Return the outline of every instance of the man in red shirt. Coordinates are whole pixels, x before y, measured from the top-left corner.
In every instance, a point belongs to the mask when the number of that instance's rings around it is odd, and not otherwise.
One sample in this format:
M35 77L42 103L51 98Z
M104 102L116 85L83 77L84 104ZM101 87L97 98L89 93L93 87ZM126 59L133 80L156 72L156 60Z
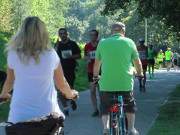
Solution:
M145 43L144 39L139 39L139 46L137 47L139 55L142 65L143 69L143 73L144 77L143 78L139 78L139 85L140 91L146 92L145 91L146 78L146 74L148 62L148 48L149 47L145 46L144 42Z
M98 43L98 31L96 30L91 30L90 33L90 42L86 44L84 49L85 57L86 62L87 60L88 66L88 78L90 85L90 89L91 99L94 110L93 114L91 115L94 117L98 116L99 115L99 111L97 105L96 89L97 89L96 85L94 85L93 80L93 70L95 59L95 54Z

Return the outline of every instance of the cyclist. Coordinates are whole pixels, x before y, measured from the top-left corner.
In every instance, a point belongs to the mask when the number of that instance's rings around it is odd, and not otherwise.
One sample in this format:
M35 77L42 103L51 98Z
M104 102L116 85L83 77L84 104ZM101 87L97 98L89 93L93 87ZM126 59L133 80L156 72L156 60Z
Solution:
M149 75L150 79L154 78L154 72L155 58L155 52L153 48L153 45L149 45L148 52L148 67Z
M140 59L142 64L144 78L143 76L143 81L142 83L142 78L139 78L139 85L140 91L142 91L142 87L145 92L146 77L146 74L148 62L147 57L148 59L148 48L149 47L145 46L144 42L145 43L144 39L139 39L139 46L137 47Z
M101 75L101 77L99 81L100 89L101 111L102 115L103 129L104 127L103 134L105 135L109 135L109 109L112 104L111 100L112 100L114 93L118 93L118 95L122 95L124 100L125 104L128 104L125 107L125 111L127 116L128 124L128 134L131 135L138 135L138 131L136 130L134 126L135 120L135 113L136 107L134 98L133 93L133 75L134 69L132 63L133 62L137 71L138 76L143 76L142 69L141 61L140 61L135 43L130 39L125 37L125 26L122 22L118 22L113 24L111 29L112 31L112 36L106 39L102 39L99 44L96 51L96 56L94 68L94 80L96 80L99 74L100 68L100 66L102 70Z
M178 69L178 59L179 55L176 50L175 50L173 54L173 62L174 70L177 71Z
M172 64L173 52L172 53L171 48L167 48L167 51L165 53L165 58L167 71L170 71Z
M164 61L165 56L164 55L163 51L161 50L160 50L157 56L157 58L158 62L161 70L162 66L162 65Z
M85 45L84 52L86 62L87 60L88 66L88 79L90 84L90 88L91 100L94 110L93 114L91 115L94 117L98 116L99 114L98 106L97 103L96 88L97 88L96 85L93 84L93 69L95 58L95 53L98 43L98 36L99 34L97 30L91 30L90 33L90 39L91 41Z
M0 95L0 99L6 99L11 97L9 93L13 87L13 94L11 102L9 115L8 122L14 123L27 121L32 119L46 116L53 112L55 112L62 116L64 116L60 109L58 105L57 98L57 94L54 83L54 79L57 87L68 99L72 99L77 96L77 92L72 90L71 89L65 79L63 73L58 55L49 43L49 39L45 24L37 17L27 17L23 23L21 28L11 40L9 43L7 60L8 64L7 71L7 77L2 91Z
M68 38L68 33L66 28L60 28L58 32L59 36L61 40L61 41L58 40L56 44L56 49L57 53L61 60L62 70L63 68L64 75L67 81L72 89L74 88L75 74L77 63L77 61L76 60L81 58L81 53L80 49L77 44L77 43L73 41ZM68 101L61 93L60 95L60 99L62 103L64 110L64 114L67 116L69 116L69 112ZM77 105L75 101L73 100L71 100L71 106L73 110L75 110L77 109Z

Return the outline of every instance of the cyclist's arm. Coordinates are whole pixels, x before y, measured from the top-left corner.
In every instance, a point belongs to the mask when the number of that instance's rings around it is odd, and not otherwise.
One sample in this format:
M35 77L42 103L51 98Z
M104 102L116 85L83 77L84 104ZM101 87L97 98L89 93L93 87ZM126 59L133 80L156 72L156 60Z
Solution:
M8 66L7 71L7 75L6 80L3 86L3 89L1 93L0 98L10 98L10 94L8 93L13 89L14 79L15 81L14 71L12 68L11 70Z
M134 60L133 59L133 63L134 65L138 76L142 76L143 74L142 66L141 62L139 58L138 58Z
M100 69L101 65L101 61L97 59L95 59L94 67L93 72L93 76L98 76L99 74Z
M74 97L74 94L71 89L69 85L64 76L62 68L60 64L59 64L57 68L54 72L54 79L57 89L61 91L66 97L66 98L70 98L70 99Z

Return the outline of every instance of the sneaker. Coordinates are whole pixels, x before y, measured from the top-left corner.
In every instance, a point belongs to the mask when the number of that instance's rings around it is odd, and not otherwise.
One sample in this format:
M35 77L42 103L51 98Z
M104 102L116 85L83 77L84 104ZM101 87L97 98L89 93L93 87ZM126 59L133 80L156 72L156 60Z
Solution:
M71 106L73 111L77 110L77 105L75 101L73 99L71 102Z
M69 110L67 109L63 111L64 114L67 118L69 115Z
M103 131L103 135L111 135L109 133L109 129L104 129Z
M92 117L96 117L99 116L99 111L97 109L94 113L93 111Z
M133 130L132 131L127 134L129 135L139 135L139 132L135 129Z

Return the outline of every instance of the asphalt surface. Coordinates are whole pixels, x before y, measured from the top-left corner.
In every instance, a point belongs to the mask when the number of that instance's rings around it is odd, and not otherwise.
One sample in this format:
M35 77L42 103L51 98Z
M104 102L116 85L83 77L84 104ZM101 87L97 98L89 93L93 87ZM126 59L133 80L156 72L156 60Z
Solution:
M163 105L166 101L168 97L168 95L176 86L176 85L180 83L180 72L178 72L172 71L168 72L165 70L160 70L155 72L155 78L150 80L149 78L147 81L147 89L146 93L140 93L138 87L138 83L136 79L135 80L135 86L134 91L137 103L138 110L136 113L136 122L135 127L139 130L140 134L141 135L146 135L153 124L158 115L158 111L159 107ZM93 111L90 99L90 95L89 91L85 91L80 94L80 97L77 102L78 104L78 110L74 112L71 112L69 117L66 118L65 125L65 135L102 135L102 125L100 117L96 117L96 118L91 117L92 109Z

